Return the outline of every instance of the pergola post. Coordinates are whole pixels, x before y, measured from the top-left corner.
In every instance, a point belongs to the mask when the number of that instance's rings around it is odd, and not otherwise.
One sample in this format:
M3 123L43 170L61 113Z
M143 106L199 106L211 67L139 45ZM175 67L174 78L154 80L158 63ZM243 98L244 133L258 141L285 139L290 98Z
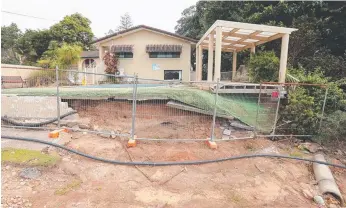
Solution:
M237 53L235 50L233 53L232 69L232 80L233 82L236 75L236 71L237 61Z
M212 32L209 36L208 54L208 67L207 80L208 82L212 82L213 78L213 72L214 56L213 58L214 54L214 36Z
M285 83L286 72L287 66L288 49L289 43L289 34L284 34L282 37L281 49L280 60L279 78L279 83Z
M219 25L217 28L216 26L216 38L215 45L216 43L215 50L215 68L214 81L218 81L216 80L220 79L221 71L221 55L222 37L222 29Z
M196 67L195 80L195 81L199 81L198 78L199 80L199 75L198 77L199 71L198 67L199 65L199 57L198 59L199 55L198 45L196 48L196 54L195 58L196 62L195 69Z
M251 54L255 54L255 46L252 46L251 49Z
M197 55L198 62L197 69L198 67L197 73L198 71L197 76L197 81L201 81L202 79L202 58L203 54L202 45L199 45L198 48L198 57Z

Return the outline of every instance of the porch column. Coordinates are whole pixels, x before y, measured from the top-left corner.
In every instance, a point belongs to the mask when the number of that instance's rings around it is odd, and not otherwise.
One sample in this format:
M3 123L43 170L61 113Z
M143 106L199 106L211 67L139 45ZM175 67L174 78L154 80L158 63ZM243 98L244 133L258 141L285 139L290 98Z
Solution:
M208 54L208 69L207 80L208 82L212 82L213 78L213 65L214 59L213 55L214 51L214 35L212 32L209 36Z
M287 65L288 48L289 42L289 34L284 34L282 38L281 48L280 61L279 78L279 83L285 83L285 81Z
M202 51L202 47L200 44L197 49L196 58L197 61L198 59L197 64L196 68L197 67L196 73L197 73L196 77L196 81L201 81L202 79L202 55L203 55Z
M99 46L99 58L103 63L103 59L102 61L104 54L103 48L100 44Z
M220 27L216 27L216 36L215 57L215 68L214 81L217 81L217 79L220 79L221 69L221 54L222 36L222 28Z
M199 53L198 46L196 46L196 48L195 55L196 53L195 57L195 61L196 59L195 64L195 70L196 68L195 73L195 81L199 81L198 78L198 73L199 75L198 68L199 64L199 60L198 56L199 58Z
M232 80L233 82L236 75L236 71L237 61L237 53L235 50L233 53L232 71Z

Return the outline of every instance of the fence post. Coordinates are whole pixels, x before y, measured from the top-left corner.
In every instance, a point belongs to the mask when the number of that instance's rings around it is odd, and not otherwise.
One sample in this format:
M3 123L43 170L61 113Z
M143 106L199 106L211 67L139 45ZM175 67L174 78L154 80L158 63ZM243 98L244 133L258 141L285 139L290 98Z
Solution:
M328 91L328 87L327 85L325 92L324 100L322 110L321 117L319 125L319 127L318 131L320 132L321 130L323 119L325 108L325 106L327 98Z
M258 129L258 123L259 109L261 97L262 83L260 83L260 87L258 99L257 108L256 118L255 125L255 134L257 137Z
M278 95L278 99L277 106L276 110L274 123L273 128L272 135L276 135L275 134L277 123L279 110L280 104L281 97L280 99L281 95L280 86L278 88L278 93L279 91Z
M138 76L139 75L134 75L133 80L133 92L132 109L132 120L131 135L131 139L134 140L135 138L135 125L136 113L136 109L137 93Z
M57 88L56 86L57 94L57 114L58 128L60 128L60 100L59 85L59 70L57 65L56 67L56 82Z
M218 93L219 87L219 83L220 79L218 77L217 82L216 88L215 99L214 107L213 118L211 133L210 140L212 143L214 140L215 123L216 119L217 105Z

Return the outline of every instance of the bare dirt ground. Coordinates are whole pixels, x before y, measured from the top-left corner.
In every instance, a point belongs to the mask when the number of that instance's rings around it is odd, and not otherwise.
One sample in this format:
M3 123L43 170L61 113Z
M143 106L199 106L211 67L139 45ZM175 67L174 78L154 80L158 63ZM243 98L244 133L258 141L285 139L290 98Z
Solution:
M191 112L183 111L168 107L160 101L150 103L142 102L137 103L136 124L136 133L137 137L144 138L191 139L205 139L210 137L212 117ZM128 102L102 102L97 101L93 102L90 102L73 107L77 110L80 117L85 117L90 118L92 126L103 129L115 130L122 133L129 133L131 129L132 113L132 104ZM221 129L217 128L215 134L217 138L221 138Z
M63 207L70 208L78 207L82 208L107 207L151 207L159 208L182 207L318 207L311 198L319 192L312 171L312 164L289 160L264 158L248 159L201 165L156 167L142 166L138 167L107 164L90 160L64 151L60 151L62 160L53 167L38 167L42 175L36 179L22 179L18 174L27 166L7 164L2 164L2 197L3 207L41 207L50 208ZM139 141L137 147L126 149L126 142L128 138L105 138L89 133L73 132L67 146L88 154L105 158L123 161L179 161L213 159L243 154L258 153L276 153L312 158L312 154L304 154L289 141L283 142L275 142L264 139L241 140L218 142L218 150L211 150L202 142L179 143L169 142L149 142ZM137 108L136 133L141 138L195 138L204 139L210 136L211 117L175 110L158 103L138 103ZM127 102L89 102L87 107L80 105L73 106L81 118L89 118L92 126L102 129L116 130L121 133L129 133L131 126L131 105ZM343 195L346 196L346 171L334 168L332 170ZM221 138L221 121L217 121L216 137ZM335 163L341 163L336 159L330 159Z
M9 201L17 196L28 201L34 207L81 207L85 208L90 207L317 207L310 197L318 192L311 170L311 164L289 160L264 158L248 159L201 165L157 167L139 167L115 165L97 162L72 154L61 152L63 160L53 167L40 168L42 175L36 179L22 179L18 174L24 166L2 165L2 188L3 200ZM202 143L140 142L136 148L125 149L126 141L115 139L105 139L92 134L72 133L73 138L68 146L95 156L125 161L156 161L175 161L209 159L262 151L278 151L283 154L288 154L293 151L290 145L263 139L249 140L243 140L219 143L219 149L212 150ZM346 172L339 169L333 169L338 184L345 197L346 191Z

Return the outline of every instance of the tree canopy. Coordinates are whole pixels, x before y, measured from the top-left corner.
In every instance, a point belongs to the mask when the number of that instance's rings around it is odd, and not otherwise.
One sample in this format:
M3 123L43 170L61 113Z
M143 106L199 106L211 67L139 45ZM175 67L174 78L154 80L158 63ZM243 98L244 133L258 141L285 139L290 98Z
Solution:
M90 26L91 22L88 18L84 17L81 14L78 13L67 16L65 16L63 20L56 24L51 27L50 29L53 39L59 42L65 42L71 44L78 44L86 50L90 48L90 42L92 41L93 35L92 31Z
M345 49L346 43L346 2L327 2L323 1L299 2L290 2L286 1L272 2L267 2L247 1L243 2L231 1L218 2L214 1L199 1L196 4L185 9L175 28L176 33L193 38L199 39L216 20L224 20L289 27L300 29L291 34L289 46L289 66L293 67L297 67L301 65L308 71L313 71L317 68L321 69L326 76L336 79L346 76L346 53ZM271 50L273 49L278 56L280 52L280 39L266 44L264 47L258 47ZM231 61L224 62L223 58L223 63L222 70L229 70L231 67ZM245 63L246 60L240 58L239 63Z
M17 64L34 65L44 56L44 60L47 60L47 54L52 53L53 49L52 47L62 47L66 43L70 45L77 45L86 50L90 49L91 45L90 45L93 35L90 25L91 24L90 20L84 17L81 14L78 13L67 16L65 16L63 20L53 25L49 29L43 30L36 30L28 29L23 33L14 22L8 26L2 26L1 28L2 38L1 36L2 63Z
M110 35L120 31L128 29L132 27L133 25L132 19L130 15L128 14L130 13L126 13L120 17L120 23L118 27L114 30L110 29L105 35Z

